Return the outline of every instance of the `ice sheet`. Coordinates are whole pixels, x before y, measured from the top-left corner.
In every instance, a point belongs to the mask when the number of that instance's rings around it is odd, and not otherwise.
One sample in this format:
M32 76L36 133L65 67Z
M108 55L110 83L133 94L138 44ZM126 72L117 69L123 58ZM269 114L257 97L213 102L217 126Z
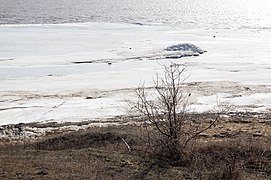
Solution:
M170 64L170 61L187 65L186 75L189 76L187 83L202 82L209 82L212 87L194 93L193 102L194 109L198 111L213 109L213 103L208 97L214 97L218 94L227 91L221 84L231 82L235 82L227 89L232 89L229 96L235 95L234 91L241 88L245 96L241 98L227 98L232 100L227 103L238 106L239 110L253 110L252 105L256 103L265 107L253 109L260 111L268 111L270 102L265 100L271 91L271 48L271 33L238 32L227 30L218 31L195 29L185 30L164 26L143 26L127 24L101 23L84 23L80 24L38 25L8 25L0 26L0 101L0 124L40 121L55 121L59 122L99 119L125 114L127 109L124 99L133 99L133 90L140 82L144 82L146 86L152 86L156 71L161 73L162 68L161 64ZM190 43L208 51L200 56L175 59L165 58L164 48L181 43ZM67 99L65 103L53 111L49 111L60 103ZM92 63L76 64L72 62L84 62L84 61ZM86 99L87 96L93 96L97 99ZM202 103L202 99L207 98L206 103ZM253 96L263 92L262 96ZM256 87L248 91L251 86ZM246 104L249 109L243 108Z

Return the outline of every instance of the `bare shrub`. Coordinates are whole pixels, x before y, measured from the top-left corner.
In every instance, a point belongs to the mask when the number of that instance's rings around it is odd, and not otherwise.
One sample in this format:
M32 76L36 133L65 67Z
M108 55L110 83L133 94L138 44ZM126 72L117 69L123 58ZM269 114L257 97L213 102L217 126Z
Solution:
M183 160L184 150L188 143L192 140L198 137L198 135L210 128L211 128L218 119L219 115L213 120L207 123L200 123L189 118L187 110L188 102L190 94L183 92L184 81L188 78L184 76L185 67L178 64L171 63L171 66L163 66L164 70L164 74L162 76L157 74L154 83L154 92L148 92L148 90L142 83L136 90L136 95L138 100L134 108L147 119L147 125L143 126L142 131L143 135L143 140L145 140L145 147L147 151L153 153L159 157L171 161L176 161Z

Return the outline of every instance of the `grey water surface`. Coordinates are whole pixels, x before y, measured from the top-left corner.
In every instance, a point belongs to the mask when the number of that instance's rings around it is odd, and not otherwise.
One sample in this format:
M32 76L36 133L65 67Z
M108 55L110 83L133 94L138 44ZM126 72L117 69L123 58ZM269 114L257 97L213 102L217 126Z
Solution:
M106 22L129 23L134 23L140 25L153 25L157 24L177 26L210 29L231 29L238 30L242 29L261 30L271 30L271 0L181 0L0 0L0 24L52 24L67 23L90 22Z

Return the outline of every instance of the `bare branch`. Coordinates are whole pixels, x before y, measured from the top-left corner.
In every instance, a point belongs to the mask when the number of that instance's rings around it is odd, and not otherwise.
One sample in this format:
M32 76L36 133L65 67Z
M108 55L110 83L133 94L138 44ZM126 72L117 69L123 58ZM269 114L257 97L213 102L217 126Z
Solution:
M148 146L152 148L153 152L158 148L153 148L151 146L158 143L161 146L157 149L165 149L169 154L169 158L173 158L175 160L179 158L184 149L191 140L195 138L201 133L211 128L219 118L219 113L213 122L209 123L207 127L197 126L194 125L193 122L188 120L188 115L186 111L190 94L187 94L182 91L184 81L189 77L182 76L186 68L178 64L173 63L169 66L163 66L164 70L163 76L161 76L156 73L156 77L154 81L154 93L152 92L150 97L146 90L143 83L136 89L136 93L138 100L135 107L142 115L144 115L151 126L149 127L153 127L152 134L150 133L148 128L146 128ZM151 135L155 137L151 138ZM173 157L170 156L174 154Z

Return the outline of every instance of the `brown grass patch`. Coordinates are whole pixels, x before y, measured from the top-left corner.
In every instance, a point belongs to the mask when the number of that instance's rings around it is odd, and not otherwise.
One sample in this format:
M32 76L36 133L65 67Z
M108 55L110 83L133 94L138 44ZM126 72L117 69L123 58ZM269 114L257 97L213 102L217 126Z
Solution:
M222 122L213 129L191 142L185 150L183 160L178 162L167 162L160 159L145 151L139 126L118 126L98 128L92 128L82 131L52 135L36 142L30 143L10 144L0 145L0 179L226 179L271 179L271 137L266 132L261 136L253 136L254 129L249 127L250 122L245 124L246 133L232 133L240 130L242 123L238 122L238 127L234 125L236 122ZM256 123L257 129L262 125L264 130L268 129L271 124ZM229 134L235 134L230 136L214 136L225 131ZM129 151L122 138L132 147L132 151Z

